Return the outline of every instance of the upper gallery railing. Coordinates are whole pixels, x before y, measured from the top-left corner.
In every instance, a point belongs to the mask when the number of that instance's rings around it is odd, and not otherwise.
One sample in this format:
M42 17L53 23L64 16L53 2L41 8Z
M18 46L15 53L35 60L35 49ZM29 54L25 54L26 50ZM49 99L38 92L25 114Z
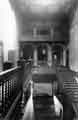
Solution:
M1 116L4 117L6 115L14 101L16 97L20 91L22 87L22 77L21 79L22 75L21 67L16 67L2 72L0 74L0 118Z

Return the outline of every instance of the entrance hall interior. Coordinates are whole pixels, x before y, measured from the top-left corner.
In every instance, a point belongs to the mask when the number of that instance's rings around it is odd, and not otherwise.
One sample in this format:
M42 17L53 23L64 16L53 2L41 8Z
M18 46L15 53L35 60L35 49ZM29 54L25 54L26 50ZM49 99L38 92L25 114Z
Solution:
M3 120L78 120L78 0L61 0L63 1L57 0L3 0L0 5L0 119Z

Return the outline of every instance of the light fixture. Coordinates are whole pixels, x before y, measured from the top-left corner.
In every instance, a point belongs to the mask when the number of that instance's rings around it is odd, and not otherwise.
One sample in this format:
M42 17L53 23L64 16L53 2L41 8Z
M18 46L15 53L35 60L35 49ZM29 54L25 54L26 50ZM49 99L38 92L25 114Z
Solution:
M45 49L42 50L43 55L47 54L46 53Z
M55 53L54 57L55 61L57 59L57 55Z

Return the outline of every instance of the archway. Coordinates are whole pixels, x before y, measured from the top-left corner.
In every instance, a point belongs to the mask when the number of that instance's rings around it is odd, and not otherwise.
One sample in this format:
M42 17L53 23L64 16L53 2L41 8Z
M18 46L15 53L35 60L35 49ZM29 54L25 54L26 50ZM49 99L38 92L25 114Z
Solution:
M33 58L33 48L32 44L25 44L23 48L23 58L27 60Z
M63 51L65 47L64 45L59 44L56 44L52 45L52 56L53 64L59 65L63 65Z
M39 61L43 61L43 62L47 61L47 45L45 44L40 44L38 47L38 59Z

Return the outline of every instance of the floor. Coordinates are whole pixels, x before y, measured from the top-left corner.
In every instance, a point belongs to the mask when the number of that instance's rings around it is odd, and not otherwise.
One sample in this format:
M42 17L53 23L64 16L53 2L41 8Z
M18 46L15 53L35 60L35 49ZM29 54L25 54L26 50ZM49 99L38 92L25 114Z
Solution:
M54 109L53 101L52 97L46 96L37 96L33 98L32 95L32 93L29 98L28 97L28 101L24 95L22 96L22 100L19 101L19 104L17 104L16 108L12 117L11 116L11 120L71 120L73 119L70 119L74 117L70 115L72 114L73 116L72 112L72 108L68 105L68 99L66 103L65 101L64 108L65 106L65 110L64 119L63 116L59 115L61 116L56 116ZM38 72L40 71L41 74L43 70L44 71L42 68L40 70L35 69L35 71L33 71L33 75L36 71L36 74L38 70ZM52 69L50 69L50 72L52 72ZM63 99L66 101L66 97ZM45 69L46 71L48 70L46 69ZM55 71L54 72L55 74Z
M43 96L45 97L40 96L35 98L32 98L32 95L31 95L28 100L26 104L24 99L22 99L22 103L20 100L19 103L16 107L16 111L15 109L13 116L12 115L11 120L61 120L59 115L57 118L56 115L54 111L54 109L53 102L51 97Z

